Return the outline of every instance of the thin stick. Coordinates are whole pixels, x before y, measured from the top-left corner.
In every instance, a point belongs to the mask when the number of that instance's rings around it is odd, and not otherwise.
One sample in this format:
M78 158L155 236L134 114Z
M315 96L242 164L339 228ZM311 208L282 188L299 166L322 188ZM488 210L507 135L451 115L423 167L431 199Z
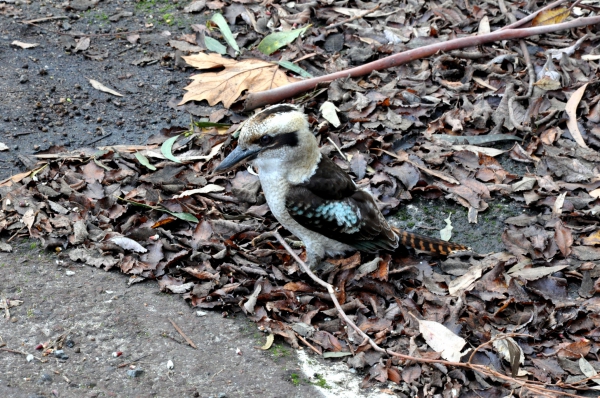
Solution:
M294 252L277 231L272 234L314 282L326 288L341 318L364 339L363 343L368 343L376 351L384 353L401 359L405 361L411 361L419 363L436 364L441 364L446 366L466 368L476 371L487 376L493 376L507 382L514 383L526 389L551 397L556 396L557 392L538 385L533 382L517 379L503 374L483 365L476 365L469 363L464 363L441 360L414 357L402 354L386 349L380 347L347 316L338 301L332 286L318 277L313 273L305 262L300 259L298 255ZM576 398L580 396L560 391L560 395Z
M181 329L171 318L168 318L168 319L176 330L186 341L192 348L197 349L197 347L193 342Z
M336 28L341 26L347 23L351 22L355 20L361 19L377 10L381 7L381 4L378 4L377 6L363 13L350 18L344 21L339 22L334 24L332 24L326 27L327 30Z
M296 337L298 338L311 349L318 355L321 356L322 354L322 352L321 352L312 345L303 337L297 333L295 333Z
M52 20L69 19L69 17L67 16L54 16L52 17L47 17L36 19L25 21L24 21L21 23L28 24L32 24L49 21Z
M129 362L118 365L117 368L120 368L125 367L141 360L151 355L152 354L147 354L137 358L136 359Z
M300 81L273 89L249 94L244 104L245 110L251 110L269 104L278 102L313 89L322 83L327 83L340 78L364 76L376 70L387 69L435 54L440 51L449 51L504 40L512 40L521 38L596 24L600 22L600 16L579 18L574 20L558 24L519 29L512 29L500 30L482 35L465 37L438 43L398 53L364 65L326 75Z
M56 34L74 37L107 37L121 35L128 35L138 33L147 33L153 30L145 29L133 31L128 31L108 33L102 34L88 34L78 33L62 32L44 27L31 22L24 21L22 24L30 25L47 31Z

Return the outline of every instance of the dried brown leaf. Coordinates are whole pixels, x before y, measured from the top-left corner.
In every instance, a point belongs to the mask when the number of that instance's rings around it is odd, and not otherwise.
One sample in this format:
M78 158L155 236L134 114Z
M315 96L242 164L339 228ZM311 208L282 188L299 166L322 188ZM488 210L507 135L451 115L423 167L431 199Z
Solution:
M206 70L218 68L225 68L219 72L207 72L190 77L194 81L184 88L188 91L179 104L180 105L192 100L200 101L207 100L212 107L221 101L227 109L233 104L244 91L253 92L258 92L282 86L298 80L288 76L275 64L256 59L248 59L240 61L225 58L216 53L210 54L200 53L191 56L183 57L189 65L201 70Z
M539 26L557 24L563 22L570 14L570 9L566 7L560 7L540 12L532 21L532 26Z

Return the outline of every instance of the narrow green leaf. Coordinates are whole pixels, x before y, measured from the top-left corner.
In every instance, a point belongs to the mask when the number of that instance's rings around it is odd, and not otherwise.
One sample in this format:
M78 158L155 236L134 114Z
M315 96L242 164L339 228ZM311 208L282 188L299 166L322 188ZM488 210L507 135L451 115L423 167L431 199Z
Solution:
M195 126L200 128L219 127L229 127L232 125L228 124L216 123L204 121L197 121L193 122Z
M161 152L167 159L177 163L181 163L181 161L172 154L172 148L175 142L179 136L175 136L170 138L163 143L161 147Z
M282 47L289 44L294 41L297 37L306 32L306 31L311 25L306 26L306 27L289 31L281 32L276 32L269 35L264 38L258 46L258 50L267 55L269 55L273 53Z
M101 162L97 160L99 159L94 158L93 160L96 165L103 168L108 171L111 171L114 170Z
M296 73L303 77L307 78L311 78L314 76L297 65L289 61L279 61L278 64L283 67Z
M230 29L227 23L222 14L216 12L211 19L219 28L224 38L229 45L239 54L240 50Z
M156 170L156 167L151 164L150 163L148 159L142 154L140 152L136 152L135 155L136 158L142 165L151 170L154 171Z
M189 213L181 212L173 212L165 210L165 211L173 216L182 220L191 222L198 223L199 221L195 216Z
M227 50L226 46L225 46L215 39L212 38L208 36L205 36L205 44L208 50L218 53L222 55L226 54L226 50Z

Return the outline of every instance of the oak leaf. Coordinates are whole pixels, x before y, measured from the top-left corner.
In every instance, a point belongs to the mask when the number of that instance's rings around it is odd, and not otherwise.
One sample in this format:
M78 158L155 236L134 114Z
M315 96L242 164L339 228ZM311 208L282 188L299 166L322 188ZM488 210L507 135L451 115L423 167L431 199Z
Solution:
M225 68L218 72L208 72L191 76L193 82L184 88L188 91L179 104L180 105L192 100L207 100L211 107L222 101L225 107L229 108L236 99L246 90L253 93L271 89L295 82L297 79L288 76L275 64L256 59L248 59L240 61L225 58L218 54L211 54L199 53L183 58L189 65L202 70Z

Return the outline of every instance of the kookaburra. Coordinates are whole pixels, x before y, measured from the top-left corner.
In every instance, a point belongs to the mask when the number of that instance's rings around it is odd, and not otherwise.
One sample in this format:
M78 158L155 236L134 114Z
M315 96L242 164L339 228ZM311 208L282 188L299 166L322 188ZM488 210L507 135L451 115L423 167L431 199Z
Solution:
M417 234L392 229L378 208L371 194L357 187L348 174L326 156L321 154L316 138L310 131L306 115L293 105L284 104L269 107L245 121L239 132L238 145L214 171L217 172L227 170L245 162L251 162L256 167L265 197L271 211L278 221L305 244L308 264L313 270L324 256L333 256L356 250L371 252L382 250L395 250L401 244L425 251L443 254L466 249L466 247Z

